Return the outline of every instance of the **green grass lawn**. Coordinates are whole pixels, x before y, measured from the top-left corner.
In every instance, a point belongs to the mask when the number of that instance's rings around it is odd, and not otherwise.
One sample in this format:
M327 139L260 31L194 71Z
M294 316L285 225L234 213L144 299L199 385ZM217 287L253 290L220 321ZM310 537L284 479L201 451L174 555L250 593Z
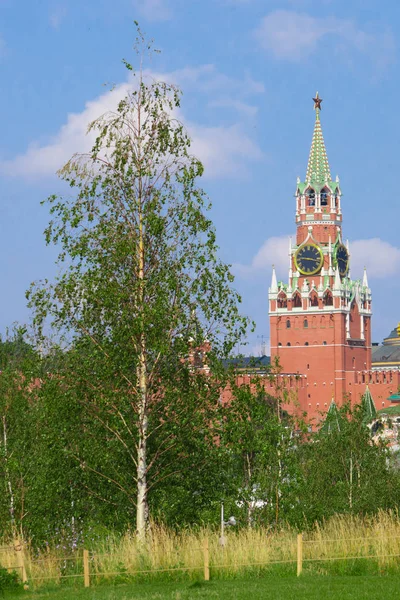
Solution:
M88 589L60 587L49 588L34 592L26 592L17 596L5 594L4 598L10 598L32 600L186 600L194 600L203 598L233 600L327 600L354 600L361 599L400 600L400 576L307 576L297 577L268 577L256 579L218 580L207 582L191 583L124 584L113 586L102 585Z

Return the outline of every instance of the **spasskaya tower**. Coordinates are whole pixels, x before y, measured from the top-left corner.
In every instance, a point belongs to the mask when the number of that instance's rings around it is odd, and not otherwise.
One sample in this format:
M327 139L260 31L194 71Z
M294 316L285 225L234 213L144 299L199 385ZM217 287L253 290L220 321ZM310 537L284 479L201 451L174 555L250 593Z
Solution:
M350 255L348 243L344 242L342 234L342 194L338 177L332 180L320 122L321 100L317 93L314 99L315 123L305 181L301 182L298 177L295 198L296 242L289 242L289 266L287 283L278 281L273 267L271 286L269 290L269 304L271 343L271 358L279 357L283 373L305 375L307 389L301 401L302 407L311 417L326 409L333 397L340 406L346 397L352 399L352 388L355 372L367 370L371 368L371 294L365 269L363 280L352 280L350 276Z

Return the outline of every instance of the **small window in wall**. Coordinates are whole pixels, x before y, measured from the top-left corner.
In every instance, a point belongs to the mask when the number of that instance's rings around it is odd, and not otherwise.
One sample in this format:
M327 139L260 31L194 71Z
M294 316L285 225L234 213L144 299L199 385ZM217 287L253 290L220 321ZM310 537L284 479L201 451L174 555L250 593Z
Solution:
M327 342L325 341L323 341L323 345L327 345Z
M306 319L305 318L303 324L304 328L308 328L308 320Z
M288 341L287 346L291 346L291 343L289 342Z
M287 319L286 324L286 328L290 328L291 326L291 324L290 319Z
M282 342L281 344L279 341L278 346L282 346Z
M305 342L305 346L308 346L309 344L309 342Z
M309 371L310 366L311 365L307 364L307 368Z
M353 357L352 360L352 366L354 370L355 368L355 357Z

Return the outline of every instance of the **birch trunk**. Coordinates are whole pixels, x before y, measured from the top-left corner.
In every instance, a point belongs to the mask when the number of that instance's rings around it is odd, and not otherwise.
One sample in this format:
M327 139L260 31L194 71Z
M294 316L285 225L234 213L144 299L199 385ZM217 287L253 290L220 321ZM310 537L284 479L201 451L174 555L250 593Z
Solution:
M144 541L146 534L148 514L147 505L147 445L148 423L148 405L147 372L145 322L143 313L144 309L145 294L144 285L145 254L144 249L144 231L142 205L143 197L142 177L139 177L138 194L138 223L139 227L138 246L138 269L139 291L138 304L141 322L140 347L138 367L139 400L138 413L138 440L137 463L137 499L136 522L137 537L140 541ZM140 97L139 96L138 111L138 130L140 135L141 122L140 103ZM138 157L139 169L141 166L141 155L139 150Z
M147 384L145 355L142 349L140 356L138 369L140 394L139 407L139 431L138 442L137 465L137 499L136 526L138 539L141 541L145 540L147 525L147 439L148 425L147 402Z
M2 419L3 423L3 442L4 450L5 472L6 484L9 496L9 500L10 504L9 506L10 518L13 535L15 537L16 532L15 515L15 503L12 485L9 471L8 462L8 452L7 429L7 424L6 417L4 414Z

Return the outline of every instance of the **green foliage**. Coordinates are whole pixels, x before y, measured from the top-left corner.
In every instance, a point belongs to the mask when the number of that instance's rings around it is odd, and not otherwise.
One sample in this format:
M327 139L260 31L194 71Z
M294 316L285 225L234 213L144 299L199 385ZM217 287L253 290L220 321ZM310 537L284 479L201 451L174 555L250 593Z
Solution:
M124 64L133 73L134 85L115 110L96 119L88 128L97 136L91 152L73 157L60 171L60 177L76 192L73 197L49 197L51 220L45 234L47 243L61 248L58 258L62 271L53 283L34 284L28 294L39 339L47 322L67 349L65 359L44 388L58 387L58 402L65 402L66 428L73 428L67 440L62 429L54 443L54 458L64 446L66 454L63 464L74 458L84 474L73 481L117 508L123 505L132 522L136 510L138 530L142 531L149 500L159 484L193 467L197 454L206 457L212 453L212 425L223 373L214 367L206 377L201 367L207 361L215 367L219 358L226 357L246 330L247 322L238 312L240 298L231 286L233 278L228 266L218 260L215 230L208 215L209 201L197 182L203 171L203 165L190 154L190 137L173 115L180 104L180 91L173 86L158 81L146 81L142 71L136 72L128 62ZM138 29L138 42L144 52L148 52L149 44ZM61 476L73 472L72 464ZM55 405L46 405L51 413Z
M0 336L0 370L3 371L8 368L16 369L27 361L35 359L35 353L33 347L25 341L26 328L17 326L15 325L10 332L8 331L5 339L3 340Z
M250 383L244 383L233 370L229 384L232 399L220 407L221 423L221 445L225 451L225 462L230 474L229 483L225 496L228 500L227 506L237 516L239 523L248 525L277 526L291 519L293 508L298 501L299 484L301 477L299 466L297 446L299 442L299 434L304 427L302 421L289 415L287 411L289 405L292 411L295 406L295 400L282 385L279 377L280 369L279 364L275 364L262 375L253 374ZM266 392L266 383L272 384L272 394Z
M4 594L4 592L13 592L22 591L22 585L19 577L16 571L10 571L0 565L0 593Z
M328 518L336 513L351 512L355 514L373 513L382 508L395 508L398 504L400 479L398 470L392 467L390 453L383 443L372 444L370 430L365 424L365 414L362 406L345 405L339 410L341 426L339 430L333 430L326 434L322 429L299 447L303 483L300 495L304 518L310 523Z
M0 527L5 535L14 535L17 527L23 520L25 513L24 505L29 474L33 467L31 450L35 443L34 427L35 399L35 382L40 373L38 356L33 349L24 339L24 332L20 329L15 329L10 336L0 343L0 353L2 368L0 379L0 476L2 484L2 492L0 496Z

